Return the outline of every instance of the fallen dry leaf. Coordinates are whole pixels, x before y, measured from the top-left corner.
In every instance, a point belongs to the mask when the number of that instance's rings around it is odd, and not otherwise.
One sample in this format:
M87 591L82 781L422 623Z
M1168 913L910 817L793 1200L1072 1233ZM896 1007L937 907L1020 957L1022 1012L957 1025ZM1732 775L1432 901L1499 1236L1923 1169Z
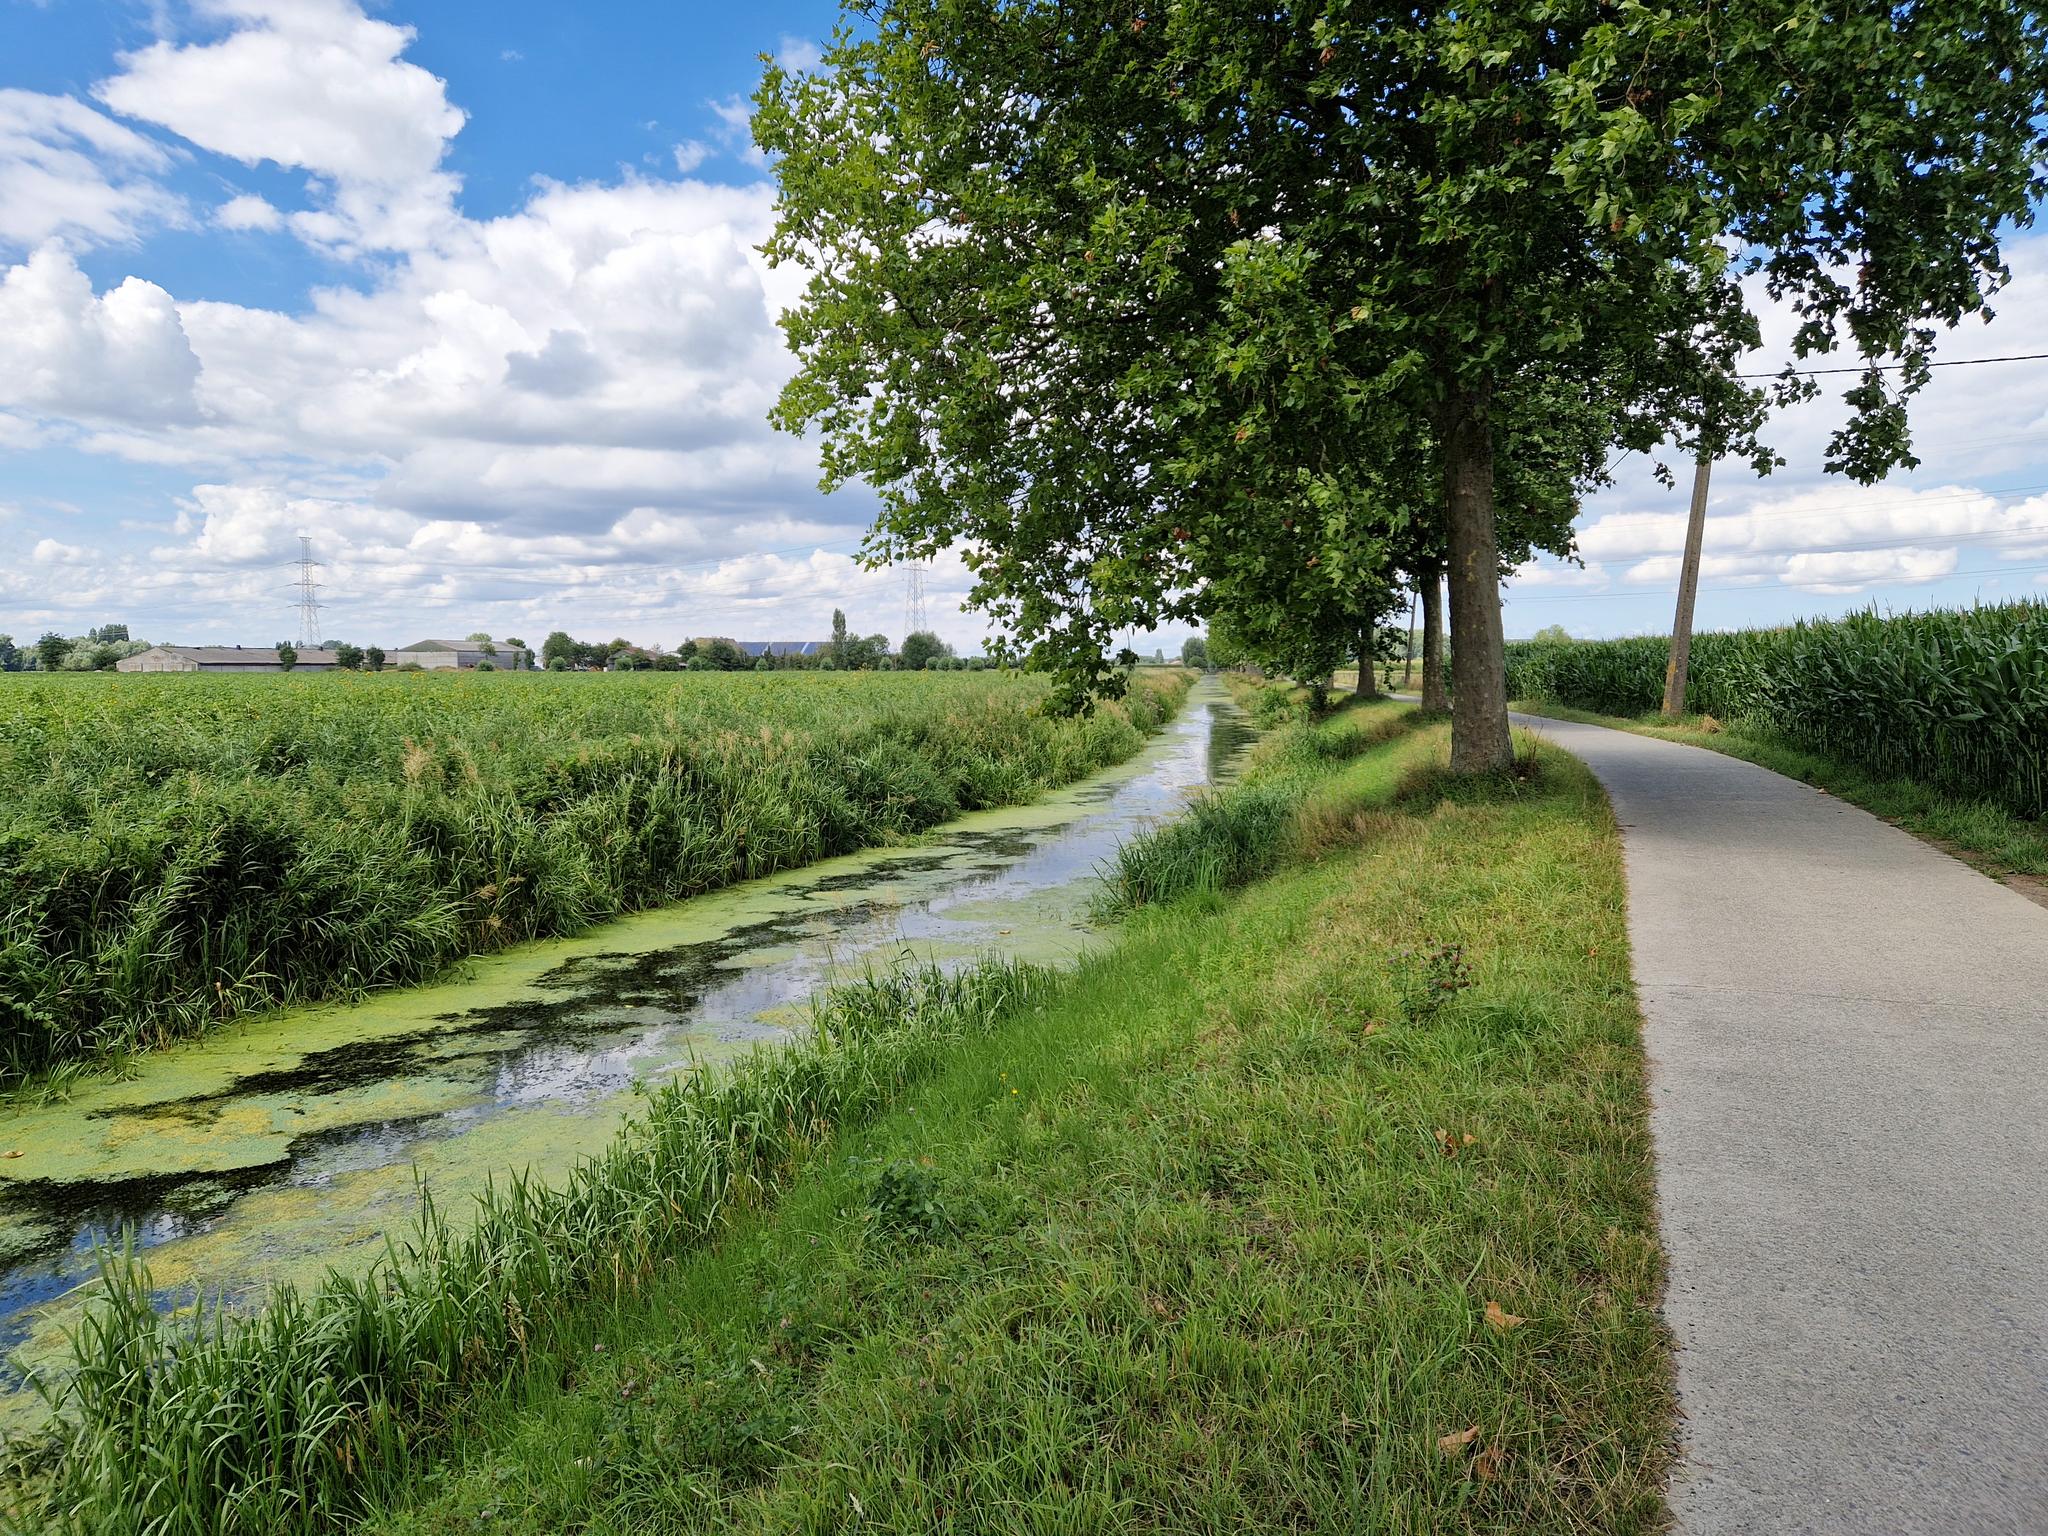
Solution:
M17 1148L6 1152L0 1156L9 1159L14 1159L23 1156L23 1152Z
M1490 1445L1481 1451L1474 1460L1473 1469L1476 1476L1482 1481L1491 1481L1498 1477L1506 1458L1498 1446Z
M1488 1301L1484 1311L1484 1320L1491 1327L1498 1331L1504 1332L1519 1326L1527 1320L1523 1317L1506 1312L1497 1301Z
M1475 1424L1463 1430L1447 1434L1438 1439L1439 1450L1446 1454L1454 1454L1463 1449L1480 1435L1480 1427Z
M1369 1020L1362 1026L1361 1035L1369 1036L1379 1032L1385 1027L1383 1022L1379 1020Z

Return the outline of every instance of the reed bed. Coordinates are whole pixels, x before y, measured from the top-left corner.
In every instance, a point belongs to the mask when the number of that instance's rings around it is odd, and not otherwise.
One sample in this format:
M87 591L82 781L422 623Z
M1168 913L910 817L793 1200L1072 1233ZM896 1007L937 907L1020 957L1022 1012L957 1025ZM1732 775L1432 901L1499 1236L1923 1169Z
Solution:
M1954 794L1986 797L2025 818L2048 817L2048 603L2024 602L1885 616L1872 611L1777 629L1701 634L1693 640L1687 710L1776 735L1795 745L1861 766L1879 775L1910 779ZM1507 647L1510 696L1625 717L1655 711L1661 704L1668 649L1665 638L1643 638L1598 642L1522 642Z
M9 1518L16 1528L91 1536L285 1536L341 1529L392 1496L421 1457L430 1454L467 1389L501 1381L553 1341L565 1319L630 1301L679 1254L718 1231L732 1212L767 1203L822 1143L860 1124L1044 994L1052 973L994 960L964 972L903 969L828 990L814 1008L814 1039L792 1047L762 1049L729 1069L666 1086L603 1154L580 1163L559 1187L518 1179L480 1199L474 1221L457 1226L427 1202L413 1236L360 1277L335 1272L310 1295L281 1287L265 1310L247 1317L202 1304L170 1317L159 1314L146 1268L125 1254L107 1259L103 1292L76 1339L76 1373L51 1392L52 1426L40 1440L16 1442Z
M1126 698L1079 719L1044 714L1044 680L1015 673L610 675L9 676L0 687L0 1084L120 1050L152 1047L253 1010L420 980L456 958L534 937L568 934L616 915L917 833L967 810L1018 803L1130 756L1179 704L1190 673L1138 673Z

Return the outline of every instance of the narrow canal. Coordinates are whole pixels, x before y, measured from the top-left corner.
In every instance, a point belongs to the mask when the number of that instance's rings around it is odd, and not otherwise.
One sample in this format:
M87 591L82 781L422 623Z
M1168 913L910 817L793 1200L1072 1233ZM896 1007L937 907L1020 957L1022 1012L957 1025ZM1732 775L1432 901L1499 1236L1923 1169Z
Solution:
M1101 863L1142 826L1176 814L1192 792L1227 777L1252 734L1216 680L1206 679L1163 732L1130 762L1021 808L964 817L914 845L843 857L619 921L576 939L535 944L470 963L450 979L344 1006L273 1013L136 1062L131 1077L87 1081L62 1102L0 1112L0 1345L9 1359L0 1394L0 1427L33 1416L23 1371L59 1364L100 1244L134 1242L168 1306L202 1291L247 1304L280 1279L311 1283L329 1266L362 1267L410 1228L422 1183L451 1215L488 1182L525 1168L544 1178L603 1146L649 1086L802 1027L812 995L835 976L904 958L959 963L993 953L1046 962L1072 958L1090 939L1089 907Z

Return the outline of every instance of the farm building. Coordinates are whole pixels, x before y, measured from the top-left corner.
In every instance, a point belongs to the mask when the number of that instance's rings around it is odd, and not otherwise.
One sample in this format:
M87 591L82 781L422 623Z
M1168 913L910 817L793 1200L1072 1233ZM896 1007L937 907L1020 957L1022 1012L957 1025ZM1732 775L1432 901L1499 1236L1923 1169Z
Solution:
M530 651L509 646L498 646L488 655L482 648L483 643L470 641L423 640L387 654L385 664L388 669L410 664L426 670L471 669L488 658L496 667L508 670L520 670L532 666Z
M159 645L115 662L117 672L275 672L284 670L276 649L269 647ZM338 665L334 651L309 649L298 651L294 670L331 670Z
M737 648L747 655L757 659L765 655L777 657L811 657L823 655L830 651L831 641L734 641Z

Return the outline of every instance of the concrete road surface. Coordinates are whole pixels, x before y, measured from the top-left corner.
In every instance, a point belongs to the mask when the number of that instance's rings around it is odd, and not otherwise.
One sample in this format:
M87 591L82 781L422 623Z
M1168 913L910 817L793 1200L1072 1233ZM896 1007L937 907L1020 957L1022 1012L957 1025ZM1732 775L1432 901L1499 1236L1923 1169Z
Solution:
M1661 1219L1671 1267L1666 1313L1677 1340L1684 1455L1670 1494L1684 1536L1934 1533L2048 1534L2048 911L1874 817L1809 787L1721 754L1612 730L1518 716L1515 721L1582 757L1606 787L1624 831L1634 969L1646 1023Z

